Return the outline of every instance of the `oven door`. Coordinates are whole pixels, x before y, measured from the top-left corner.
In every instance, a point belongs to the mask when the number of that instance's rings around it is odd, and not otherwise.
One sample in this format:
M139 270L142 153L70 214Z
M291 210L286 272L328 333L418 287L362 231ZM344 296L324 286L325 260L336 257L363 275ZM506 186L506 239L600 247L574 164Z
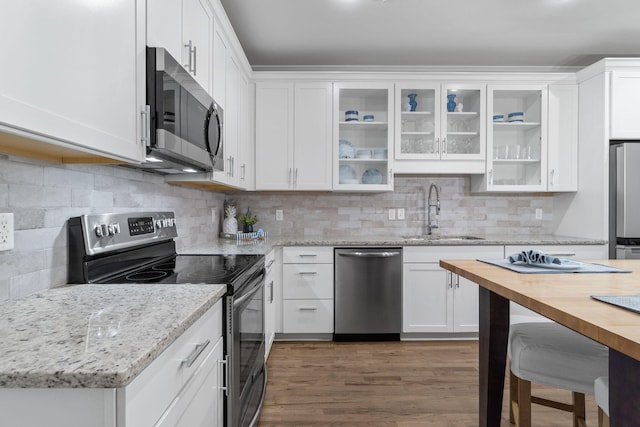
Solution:
M231 365L230 376L230 386L227 404L227 426L239 427L255 425L261 409L266 385L266 371L264 355L265 350L264 333L264 270L261 270L257 276L252 279L248 285L243 286L239 293L234 294L232 306L232 330L227 332L232 338L229 359Z

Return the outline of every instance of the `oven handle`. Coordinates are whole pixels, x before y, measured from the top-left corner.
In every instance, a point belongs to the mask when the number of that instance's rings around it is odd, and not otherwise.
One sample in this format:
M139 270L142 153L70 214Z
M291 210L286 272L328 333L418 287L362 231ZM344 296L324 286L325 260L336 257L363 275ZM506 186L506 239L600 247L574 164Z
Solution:
M242 304L248 299L250 298L261 289L261 286L257 285L254 288L248 292L237 299L234 299L234 307L238 306ZM264 276L263 272L260 276L261 277L255 281L257 282L262 282Z
M229 355L225 355L224 360L219 360L219 362L223 370L224 374L224 384L221 388L220 386L221 391L224 391L225 396L228 396L229 388Z

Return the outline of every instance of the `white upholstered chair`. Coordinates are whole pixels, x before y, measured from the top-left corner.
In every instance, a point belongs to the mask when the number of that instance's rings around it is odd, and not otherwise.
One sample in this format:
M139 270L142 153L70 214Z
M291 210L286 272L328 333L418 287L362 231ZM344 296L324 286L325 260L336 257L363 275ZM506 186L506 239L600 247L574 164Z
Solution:
M609 427L609 381L608 376L597 377L594 384L595 398L598 408L598 427Z
M574 427L585 425L585 394L594 394L594 379L608 374L608 348L569 329L554 322L531 322L510 325L508 351L510 362L510 421L520 427L531 427L531 404L534 403L555 408L573 413ZM569 404L531 396L531 386L532 382L572 391L573 401Z

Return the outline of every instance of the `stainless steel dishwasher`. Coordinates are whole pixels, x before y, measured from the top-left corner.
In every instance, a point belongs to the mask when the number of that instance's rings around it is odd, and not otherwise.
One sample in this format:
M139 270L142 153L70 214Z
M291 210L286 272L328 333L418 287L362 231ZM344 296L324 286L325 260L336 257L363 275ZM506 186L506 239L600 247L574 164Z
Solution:
M383 248L347 248L335 250L334 303L334 341L385 340L399 340L402 326L402 248Z

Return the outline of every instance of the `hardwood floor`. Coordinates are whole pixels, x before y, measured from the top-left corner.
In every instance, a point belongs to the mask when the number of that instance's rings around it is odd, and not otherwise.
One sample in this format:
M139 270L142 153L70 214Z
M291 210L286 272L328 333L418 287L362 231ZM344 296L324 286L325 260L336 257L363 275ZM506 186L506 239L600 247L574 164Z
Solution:
M368 342L348 343L326 342L274 342L268 362L268 386L259 426L381 426L415 427L420 426L477 426L478 390L478 341L407 341L377 343ZM533 405L533 426L553 427L558 426L569 427L573 424L569 413ZM539 386L533 386L533 392L549 398L569 400L571 393ZM589 426L597 427L597 407L592 396L587 396L587 421ZM503 406L503 426L510 426L506 400ZM504 397L508 399L508 390L506 386Z

